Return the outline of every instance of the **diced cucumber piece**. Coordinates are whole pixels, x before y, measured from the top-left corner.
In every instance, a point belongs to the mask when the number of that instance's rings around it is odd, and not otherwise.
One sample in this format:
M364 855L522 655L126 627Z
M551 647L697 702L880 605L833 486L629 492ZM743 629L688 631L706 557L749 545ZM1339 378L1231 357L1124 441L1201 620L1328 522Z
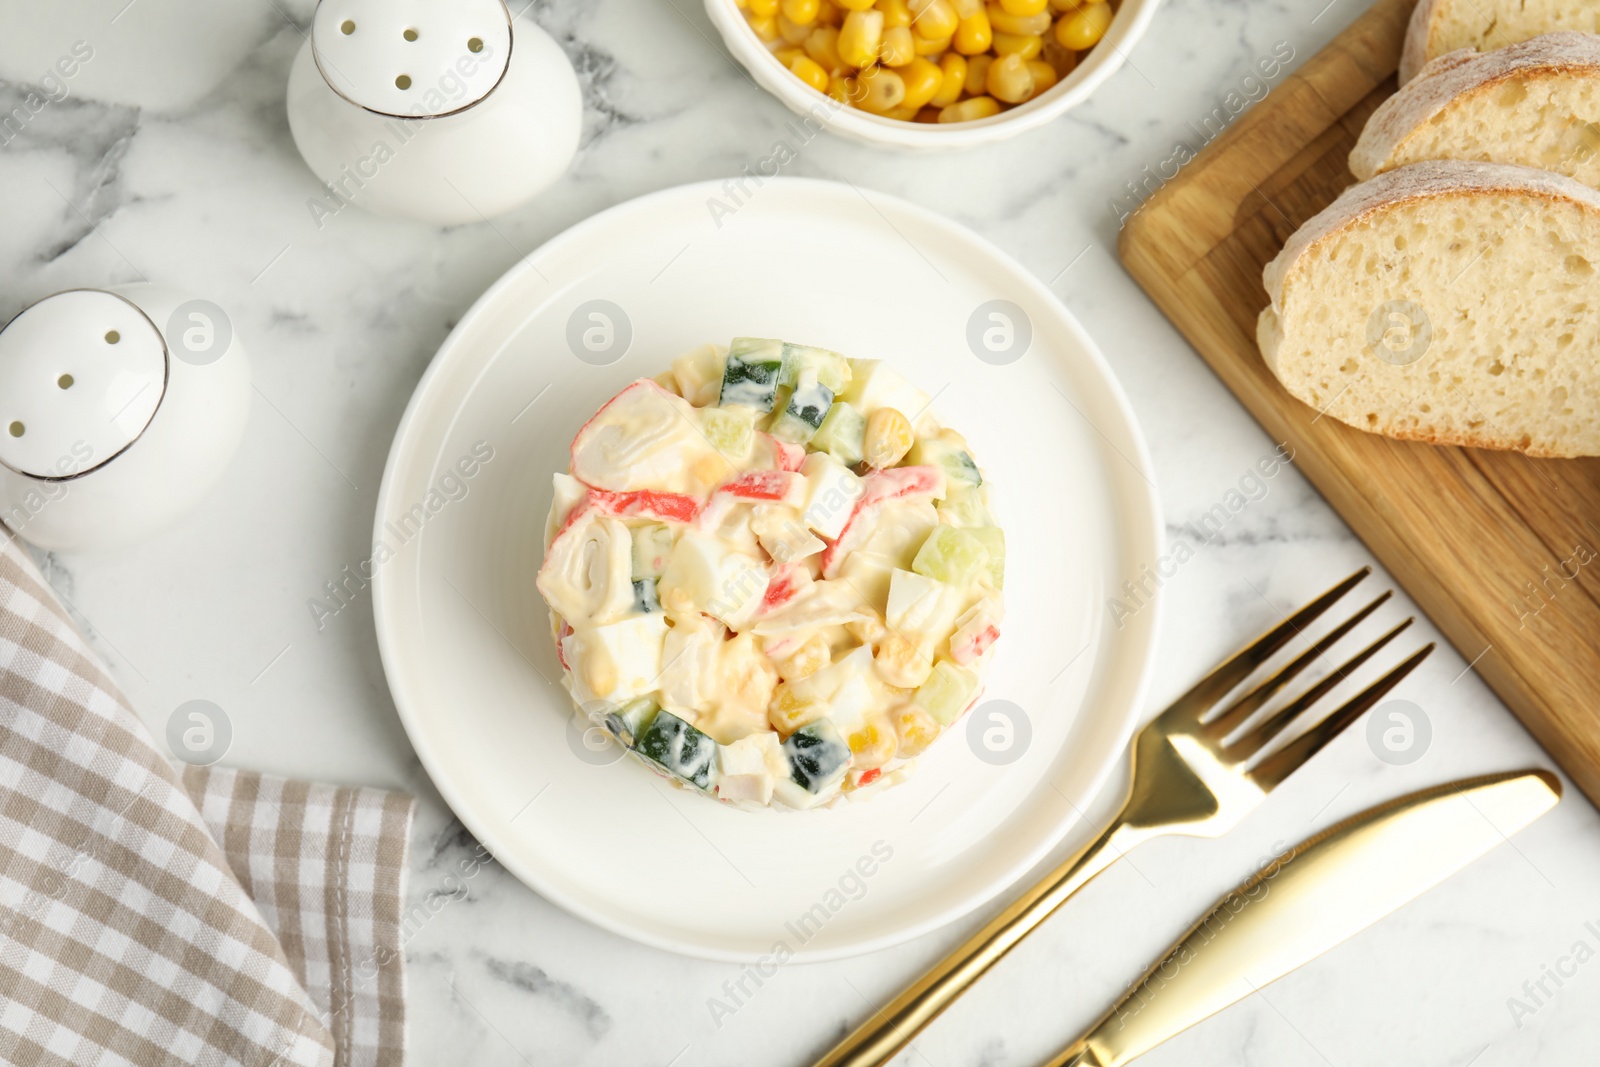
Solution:
M948 486L977 486L982 484L982 478L976 463L963 446L942 437L921 438L913 445L904 462L909 465L935 465L944 469Z
M632 579L636 580L659 577L665 567L673 546L672 530L664 524L650 524L632 528L630 532L632 540Z
M632 580L634 599L632 610L639 613L647 614L653 612L661 612L661 608L657 593L657 579L652 577Z
M809 443L811 450L826 452L849 468L861 462L864 456L864 442L866 418L852 405L841 400L832 404Z
M635 746L639 753L661 766L673 775L702 789L710 789L714 778L716 743L711 737L672 713L663 710L656 714Z
M809 370L803 373L780 416L773 421L769 431L776 438L794 444L803 444L812 439L823 422L832 403L833 393L827 386L817 381L814 373Z
M979 681L975 674L944 658L935 663L932 673L916 692L915 703L941 724L948 726L963 712L972 699Z
M942 524L935 527L915 556L911 568L913 572L935 580L957 586L967 586L987 564L989 559L986 547L971 531Z
M955 526L969 529L992 525L992 519L984 502L981 489L971 486L959 486L955 491L949 492L937 509L941 520Z
M785 343L782 350L785 364L783 383L790 385L795 384L806 370L814 371L819 382L828 387L833 395L837 395L847 388L852 378L851 363L836 352L815 347Z
M754 412L747 409L717 407L701 409L702 426L708 441L727 458L734 461L742 461L748 457L754 445Z
M1003 589L1006 551L1004 533L1002 529L992 526L984 526L967 531L981 542L988 552L988 575L990 584L997 591Z
M845 774L851 757L850 747L828 720L819 720L797 730L783 744L783 751L789 762L791 779L809 793L815 795Z
M620 706L606 715L604 722L607 730L627 747L634 748L659 711L659 707L654 699L642 697Z
M769 413L773 408L777 389L784 370L784 343L777 340L750 338L734 338L725 365L719 400L719 406L743 406Z

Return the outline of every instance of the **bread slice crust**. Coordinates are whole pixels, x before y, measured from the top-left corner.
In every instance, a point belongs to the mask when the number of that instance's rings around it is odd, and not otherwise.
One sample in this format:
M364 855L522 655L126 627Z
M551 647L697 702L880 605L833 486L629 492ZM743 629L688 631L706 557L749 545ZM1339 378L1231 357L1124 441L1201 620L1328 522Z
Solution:
M1506 210L1532 228L1522 235L1509 225L1505 237L1538 249L1552 226L1572 236L1571 252L1549 266L1550 273L1577 270L1575 306L1587 309L1587 293L1593 291L1595 310L1581 312L1592 323L1600 314L1600 238L1600 192L1560 175L1521 166L1463 161L1429 161L1391 170L1352 188L1297 230L1262 274L1271 301L1258 320L1258 341L1268 366L1293 396L1332 417L1360 429L1402 439L1490 449L1513 449L1538 456L1600 455L1600 360L1582 344L1562 348L1563 325L1515 341L1522 349L1492 354L1449 347L1476 336L1469 310L1495 294L1495 256L1469 248L1452 258L1447 271L1426 248L1399 252L1407 211L1446 220L1472 215L1472 206ZM1394 365L1370 347L1372 325L1381 309L1415 300L1423 318L1436 317L1434 346L1414 363ZM1318 307L1318 284L1335 291L1325 299L1355 301L1330 328L1342 341L1326 345L1316 343L1315 326L1301 321ZM1423 273L1437 266L1451 292L1430 294L1409 288L1400 278L1409 271L1384 272L1412 255ZM1376 251L1359 266L1330 260L1345 237L1358 242L1370 237ZM1516 421L1506 415L1505 388L1527 389L1532 413ZM1491 380L1476 368L1492 357ZM1587 324L1565 331L1574 335L1594 326ZM1557 410L1545 411L1558 389ZM1514 243L1507 255L1526 250ZM1531 367L1532 384L1521 377Z
M1600 33L1600 13L1589 0L1419 0L1408 24L1399 67L1399 81L1402 86L1412 81L1432 59L1464 47L1487 53L1544 33L1564 30Z
M1406 162L1420 161L1428 137L1441 125L1470 126L1492 116L1499 101L1523 99L1523 93L1547 102L1569 79L1590 79L1600 87L1600 36L1570 30L1544 35L1487 54L1464 48L1438 57L1372 114L1349 158L1350 171L1361 181ZM1591 178L1600 171L1600 128L1589 129L1600 115L1573 115L1564 129L1533 129L1487 158L1491 161L1544 167L1596 184ZM1547 147L1553 136L1568 140L1552 158L1538 158L1541 147ZM1457 152L1443 153L1451 159L1486 158L1461 146Z

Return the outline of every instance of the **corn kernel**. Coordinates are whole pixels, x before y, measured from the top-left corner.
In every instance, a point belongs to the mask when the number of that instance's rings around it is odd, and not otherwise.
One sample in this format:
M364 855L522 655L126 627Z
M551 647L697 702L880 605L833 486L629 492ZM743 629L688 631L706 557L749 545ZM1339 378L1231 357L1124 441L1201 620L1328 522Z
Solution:
M993 33L987 14L981 10L975 14L961 20L953 39L953 46L956 51L964 55L974 55L987 51L992 41Z
M966 19L984 10L984 0L951 0L959 19Z
M838 54L845 64L859 69L870 66L877 60L881 48L883 29L883 14L877 11L853 10L845 19L837 40Z
M836 5L848 11L865 11L871 9L873 5L873 0L832 0Z
M779 13L780 5L780 0L749 0L749 9L756 18L769 18L774 17Z
M972 96L978 96L984 93L988 69L994 58L990 55L984 54L971 57L967 62L964 85L965 92Z
M904 414L892 407L881 407L874 411L867 421L864 438L863 453L868 466L875 469L882 469L892 466L905 456L914 442L911 424ZM938 69L923 61L929 68Z
M936 40L952 36L960 21L951 0L907 0L913 16L911 27L916 34L927 40Z
M781 7L782 14L794 23L809 26L815 23L820 9L820 0L782 0Z
M811 32L811 27L793 22L787 16L780 13L777 19L780 36L789 44L797 46L803 44Z
M842 22L843 12L832 0L820 0L819 10L816 21L818 25L836 27Z
M1069 13L1078 10L1087 0L1049 0L1050 7L1055 11L1062 13Z
M870 645L881 639L886 631L883 619L874 610L867 619L855 620L846 624L846 629L849 634L864 645Z
M881 678L889 685L901 688L912 688L921 685L931 673L933 665L932 658L905 636L890 629L881 639L874 654L874 663Z
M1017 16L1007 13L997 2L992 2L987 5L986 14L995 32L1019 35L1036 35L1048 32L1052 24L1051 16L1047 13L1030 16Z
M993 50L998 57L1017 55L1024 61L1036 58L1043 47L1043 37L1038 35L1014 35L996 32L993 39Z
M940 731L938 722L916 705L906 705L896 713L896 729L898 736L897 756L903 759L909 759L921 754L938 735Z
M868 769L885 765L895 756L899 743L897 733L889 722L875 719L864 723L862 729L850 735L847 740L853 756L852 769Z
M912 20L912 14L906 0L877 0L876 8L884 13L886 30L896 27L910 27Z
M951 47L952 37L947 37L936 39L931 39L915 36L916 48L916 53L921 56L932 56L935 62L946 51Z
M837 75L830 76L827 92L828 96L841 103L851 104L854 91L852 84L854 80Z
M804 43L805 51L810 58L831 75L844 69L845 65L837 50L839 30L830 26L815 28Z
M882 114L900 106L905 96L905 84L898 72L882 67L874 67L861 73L857 79L863 92L856 105L866 111Z
M940 108L929 106L920 110L915 117L915 121L920 123L937 124Z
M787 658L775 664L779 676L786 682L793 682L813 674L829 664L832 655L827 639L820 633L815 633Z
M909 109L913 118L917 110L928 104L943 83L943 72L938 65L924 58L916 57L899 72L905 85L905 97L900 108ZM869 418L865 439L867 447L867 456L871 457L872 427L872 418ZM873 413L873 419L880 413L894 410L885 408ZM893 460L881 466L888 466L899 460L899 455ZM906 428L909 436L910 427L908 422Z
M829 73L811 58L802 54L790 60L789 69L802 81L819 92L827 92L829 84Z
M800 698L788 683L781 683L775 688L772 700L768 708L768 721L779 733L787 735L825 716L828 710L826 705Z
M771 16L750 19L749 24L763 42L770 42L778 38L779 32L776 18Z
M1020 55L1005 55L996 59L989 69L986 80L986 87L990 95L1003 102L1016 104L1026 100L1032 93L1033 79L1025 61Z
M1029 60L1026 65L1033 78L1033 89L1030 98L1036 97L1047 91L1057 83L1058 77L1055 67L1050 63L1041 59Z
M883 64L892 67L903 67L916 58L915 45L912 32L908 27L900 26L885 30L880 48L880 56Z
M928 102L933 107L941 108L957 102L964 88L968 65L967 59L959 54L949 53L944 56L939 64L942 74L942 83Z
M1001 112L1000 104L993 98L986 96L976 96L944 108L940 111L939 122L943 123L967 121L990 117Z
M1114 13L1109 3L1089 3L1074 13L1062 16L1055 25L1055 38L1063 47L1076 51L1084 51L1094 46L1103 38L1113 19Z
M1040 14L1047 9L1049 0L998 0L1007 13L1019 16L1027 16Z

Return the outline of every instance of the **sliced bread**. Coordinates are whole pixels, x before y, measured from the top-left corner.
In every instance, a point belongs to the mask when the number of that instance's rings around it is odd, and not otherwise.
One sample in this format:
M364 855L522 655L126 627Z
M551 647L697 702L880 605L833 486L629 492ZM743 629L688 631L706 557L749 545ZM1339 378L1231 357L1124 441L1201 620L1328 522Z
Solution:
M1600 35L1565 31L1544 35L1484 55L1466 48L1438 57L1373 113L1349 158L1350 171L1361 181L1399 166L1430 159L1458 159L1520 164L1555 171L1600 188Z
M1263 273L1271 302L1258 321L1258 340L1266 362L1291 394L1333 418L1364 430L1433 443L1519 450L1539 456L1600 455L1600 198L1600 192L1564 176L1520 166L1479 162L1429 161L1391 170L1352 188L1300 228Z
M1413 79L1428 62L1451 51L1467 47L1481 52L1493 51L1545 33L1566 30L1600 33L1600 5L1593 0L1419 0L1409 23L1399 69L1399 79L1402 86Z

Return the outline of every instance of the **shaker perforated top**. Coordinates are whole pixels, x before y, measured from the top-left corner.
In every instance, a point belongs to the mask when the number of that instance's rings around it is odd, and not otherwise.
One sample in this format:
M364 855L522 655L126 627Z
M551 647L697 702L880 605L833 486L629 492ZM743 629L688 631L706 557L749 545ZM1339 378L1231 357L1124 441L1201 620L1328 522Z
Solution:
M380 113L411 117L440 117L477 104L493 90L505 72L511 48L510 18L502 0L321 0L313 20L312 45L317 65L333 90L359 106Z
M0 462L22 473L39 477L60 477L82 472L112 457L139 437L157 410L165 389L167 350L161 334L141 310L118 294L99 290L74 290L53 295L27 308L0 331Z

